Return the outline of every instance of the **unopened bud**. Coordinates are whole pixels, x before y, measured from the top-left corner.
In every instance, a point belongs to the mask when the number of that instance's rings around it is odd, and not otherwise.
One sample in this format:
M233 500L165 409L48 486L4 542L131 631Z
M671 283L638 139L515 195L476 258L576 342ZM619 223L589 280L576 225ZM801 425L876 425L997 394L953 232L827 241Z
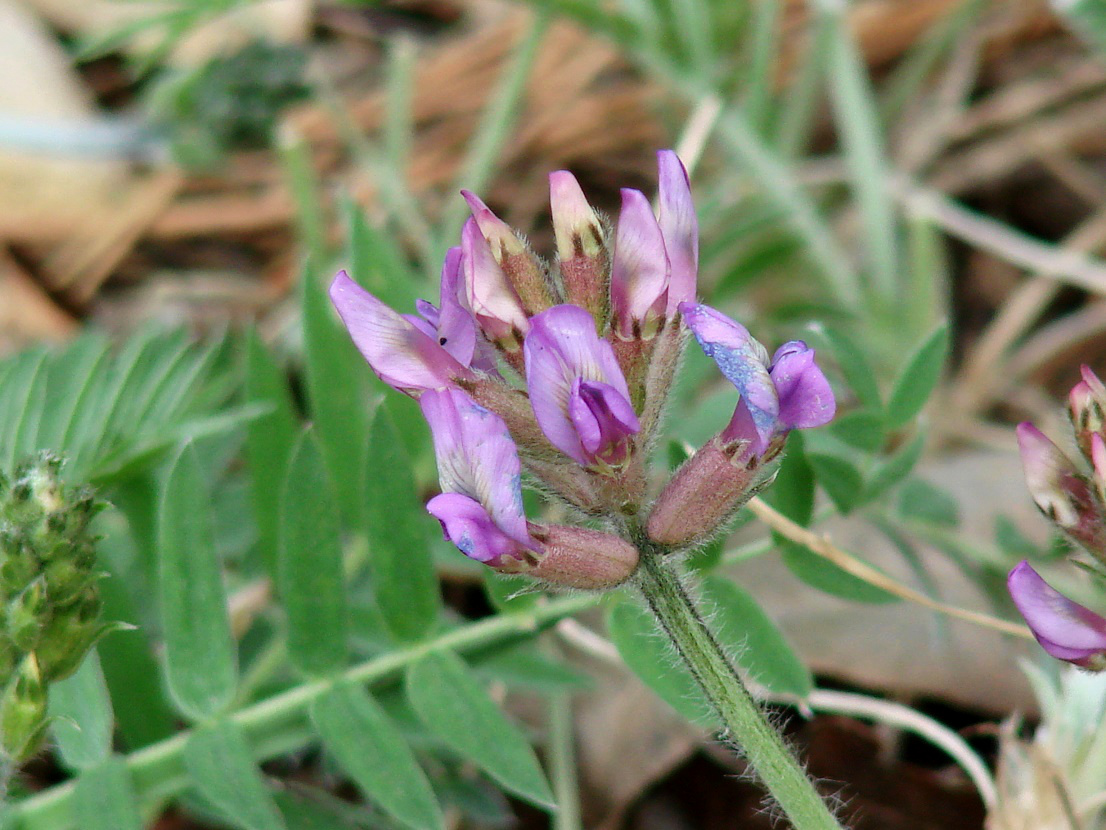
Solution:
M1081 451L1087 459L1091 461L1092 439L1094 435L1106 436L1106 387L1093 371L1087 365L1081 366L1082 380L1074 386L1069 394L1069 415Z
M1057 527L1100 559L1106 559L1106 510L1089 481L1083 476L1064 452L1029 422L1023 422L1016 430L1028 489L1038 507Z
M47 723L47 692L37 661L33 655L26 655L0 695L0 753L12 759L23 760L34 754L44 733Z
M626 540L608 533L576 526L529 524L529 532L543 546L543 553L533 561L513 563L505 570L527 574L559 586L587 590L601 590L616 587L630 578L636 570L639 562L639 551Z
M47 681L52 682L66 678L77 669L91 647L110 627L98 621L101 604L94 587L90 589L70 607L55 610L41 632L35 652L39 660L42 675Z
M497 217L478 196L463 189L462 194L469 206L481 234L486 241L492 255L516 293L527 315L531 316L553 305L554 301L541 263L529 248L511 227Z
M7 603L5 623L8 637L17 648L24 652L32 651L38 641L47 610L44 580L40 578Z
M609 316L609 298L611 259L607 231L587 200L574 176L566 171L556 171L549 175L551 210L556 242L559 271L568 302L586 309L592 314L598 330L603 331Z
M745 452L746 446L743 442L726 442L716 435L680 467L657 499L646 524L647 535L655 542L672 547L685 547L708 540L724 526L745 503L771 482L777 466L765 465Z

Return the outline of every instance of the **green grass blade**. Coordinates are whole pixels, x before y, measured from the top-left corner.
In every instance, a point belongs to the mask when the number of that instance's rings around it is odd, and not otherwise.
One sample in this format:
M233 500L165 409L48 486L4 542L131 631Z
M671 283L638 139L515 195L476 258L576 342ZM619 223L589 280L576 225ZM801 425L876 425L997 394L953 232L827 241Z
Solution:
M832 39L829 56L830 90L839 137L861 219L863 244L867 250L867 261L877 293L887 302L896 302L899 296L897 225L894 203L888 188L889 170L884 154L884 139L867 70L851 34L844 12L831 3L825 2L826 7L833 6Z
M246 361L245 400L252 404L263 404L270 407L268 413L251 420L247 425L245 450L250 479L252 503L258 528L261 557L270 574L274 574L277 555L277 537L280 520L280 496L288 461L298 436L299 422L285 377L254 330L246 337Z

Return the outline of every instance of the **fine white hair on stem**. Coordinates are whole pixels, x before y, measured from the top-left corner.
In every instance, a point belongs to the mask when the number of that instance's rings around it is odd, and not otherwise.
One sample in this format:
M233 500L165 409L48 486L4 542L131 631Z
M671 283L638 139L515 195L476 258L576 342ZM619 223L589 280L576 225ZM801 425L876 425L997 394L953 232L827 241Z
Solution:
M779 695L757 684L751 684L750 690L763 701L793 705L801 709L852 716L909 731L945 751L967 775L979 793L984 805L990 810L998 803L997 788L993 777L983 760L959 734L932 718L908 706L861 694L818 689L813 690L802 702L789 695ZM556 625L556 631L568 644L610 663L622 662L613 643L572 618L565 618Z

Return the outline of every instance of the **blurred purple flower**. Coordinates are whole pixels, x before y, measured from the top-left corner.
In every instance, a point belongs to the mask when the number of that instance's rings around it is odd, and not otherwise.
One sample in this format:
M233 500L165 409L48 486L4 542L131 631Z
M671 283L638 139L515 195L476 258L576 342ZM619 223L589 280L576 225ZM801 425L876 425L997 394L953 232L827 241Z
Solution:
M1090 482L1062 450L1030 422L1023 422L1017 426L1017 437L1028 489L1039 509L1058 527L1098 557L1106 556L1106 510Z
M1019 612L1042 647L1053 657L1096 671L1106 669L1106 619L1069 599L1049 585L1025 560L1009 573L1007 584L1010 594Z
M631 439L641 428L630 401L628 388L609 342L597 336L593 317L581 308L568 304L553 307L532 318L530 332L525 341L524 352L528 389L535 416L542 431L554 446L586 468L617 468L627 460L631 447Z

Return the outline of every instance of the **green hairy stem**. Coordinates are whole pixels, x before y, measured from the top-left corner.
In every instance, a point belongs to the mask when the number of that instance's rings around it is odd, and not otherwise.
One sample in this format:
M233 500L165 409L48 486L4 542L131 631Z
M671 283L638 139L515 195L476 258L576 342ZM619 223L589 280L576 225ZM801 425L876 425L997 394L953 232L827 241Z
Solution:
M724 726L724 738L748 759L753 769L797 830L841 830L841 826L777 731L749 693L732 663L714 637L676 574L657 553L645 549L638 575L638 585L659 624L692 674Z

